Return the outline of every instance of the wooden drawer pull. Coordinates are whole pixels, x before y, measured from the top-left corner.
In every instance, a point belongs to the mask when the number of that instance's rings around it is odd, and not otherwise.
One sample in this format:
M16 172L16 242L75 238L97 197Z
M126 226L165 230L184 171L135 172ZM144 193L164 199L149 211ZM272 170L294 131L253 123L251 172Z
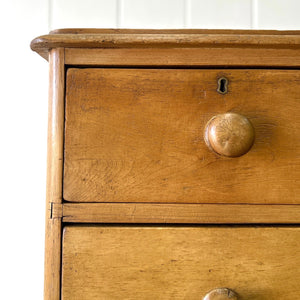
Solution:
M236 157L241 156L248 152L253 144L255 134L254 129L250 121L245 117L239 114L235 113L226 113L215 116L209 120L206 126L204 134L204 138L207 145L212 151L220 155L231 157Z
M233 291L227 288L218 288L216 289L215 289L206 294L203 300L229 300L227 299L234 300L238 300L237 294Z

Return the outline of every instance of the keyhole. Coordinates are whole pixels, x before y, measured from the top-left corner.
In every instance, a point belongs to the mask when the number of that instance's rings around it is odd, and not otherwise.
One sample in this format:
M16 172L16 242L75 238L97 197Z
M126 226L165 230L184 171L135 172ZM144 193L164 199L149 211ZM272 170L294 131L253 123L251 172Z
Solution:
M218 79L218 85L217 92L221 94L225 94L229 91L227 89L228 83L228 79L224 77L222 77Z

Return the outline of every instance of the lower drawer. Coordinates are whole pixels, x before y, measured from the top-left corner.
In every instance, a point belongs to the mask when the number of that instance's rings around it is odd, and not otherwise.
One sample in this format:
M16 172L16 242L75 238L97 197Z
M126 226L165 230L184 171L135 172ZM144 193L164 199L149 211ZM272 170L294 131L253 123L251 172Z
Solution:
M300 299L300 228L292 227L224 227L168 226L162 227L146 226L104 226L66 226L63 233L62 268L62 300L107 299L202 299L208 291L217 288L226 287L235 291L238 295L238 299L257 300Z

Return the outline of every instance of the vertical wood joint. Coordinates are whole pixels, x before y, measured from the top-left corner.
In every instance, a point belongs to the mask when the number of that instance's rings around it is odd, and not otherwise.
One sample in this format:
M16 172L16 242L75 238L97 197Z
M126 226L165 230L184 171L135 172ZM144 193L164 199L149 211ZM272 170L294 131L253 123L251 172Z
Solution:
M49 219L58 219L60 218L61 220L63 213L63 205L59 203L55 203L51 202L49 204Z

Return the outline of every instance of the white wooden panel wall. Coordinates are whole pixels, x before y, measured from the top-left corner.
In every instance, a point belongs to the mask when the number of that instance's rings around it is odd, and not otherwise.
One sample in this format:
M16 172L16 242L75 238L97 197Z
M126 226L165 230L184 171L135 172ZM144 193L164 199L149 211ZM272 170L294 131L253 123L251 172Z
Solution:
M39 300L43 298L44 231L45 217L46 159L47 125L48 63L31 51L29 45L32 38L48 31L48 0L10 0L1 2L0 17L1 44L0 49L1 61L0 134L1 138L0 145L0 198L1 206L0 229L1 240L0 253L0 299L6 300L15 299Z
M129 28L201 28L256 29L300 29L300 0L80 0L76 1L72 0L50 0L50 29L77 27Z

